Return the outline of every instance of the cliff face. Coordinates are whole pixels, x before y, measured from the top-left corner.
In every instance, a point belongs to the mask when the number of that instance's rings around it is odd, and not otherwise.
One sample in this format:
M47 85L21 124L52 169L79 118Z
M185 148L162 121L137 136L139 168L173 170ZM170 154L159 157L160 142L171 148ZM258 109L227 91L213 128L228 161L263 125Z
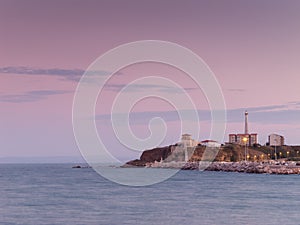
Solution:
M162 158L164 160L171 155L171 153L175 147L176 146L171 145L170 146L162 147L155 148L150 150L145 150L142 154L140 158L141 159L136 159L128 162L126 163L127 165L138 166L145 166L146 164L146 163L158 161L161 161Z
M160 161L161 159L165 160L170 155L174 148L174 146L170 145L171 146L155 148L150 150L147 150L143 152L140 158L141 161L148 162Z

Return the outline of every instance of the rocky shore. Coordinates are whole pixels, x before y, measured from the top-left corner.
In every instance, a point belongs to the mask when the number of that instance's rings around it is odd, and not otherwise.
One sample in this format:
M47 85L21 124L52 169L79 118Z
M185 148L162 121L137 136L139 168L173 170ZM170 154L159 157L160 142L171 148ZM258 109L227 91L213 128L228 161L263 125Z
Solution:
M292 162L286 163L282 163L264 162L266 163L259 162L261 163L255 162L235 162L231 163L213 163L205 170L216 171L237 172L253 173L257 173L278 174L300 174L300 166L297 166L296 163Z
M300 174L300 166L293 162L277 162L273 161L265 162L247 162L243 161L239 162L204 162L191 162L183 163L185 162L180 162L160 163L162 162L149 163L145 166L155 168L170 168L186 170L196 170L217 171L231 172L250 173L255 173L278 174Z

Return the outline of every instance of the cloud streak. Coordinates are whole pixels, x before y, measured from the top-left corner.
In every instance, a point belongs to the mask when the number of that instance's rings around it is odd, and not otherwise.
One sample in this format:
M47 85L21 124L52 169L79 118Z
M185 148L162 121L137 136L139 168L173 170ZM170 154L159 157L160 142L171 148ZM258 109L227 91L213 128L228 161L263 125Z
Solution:
M196 89L198 88L177 88L165 85L153 84L132 84L127 87L126 87L126 84L106 84L104 88L107 90L115 92L120 92L122 89L123 88L125 87L127 88L123 90L126 92L142 92L145 90L153 90L154 93L158 92L171 93L184 93L184 91L191 91Z
M66 93L70 93L70 91L56 90L35 90L37 91L32 91L26 92L19 94L10 94L12 95L2 94L0 96L0 102L18 103L33 102L34 102L46 99L50 96L57 95L65 94Z
M105 71L87 71L80 69L63 69L55 68L45 69L29 67L19 66L11 66L7 67L1 67L0 69L0 73L5 74L27 75L31 75L52 76L56 76L64 79L65 80L78 82L83 75L83 74L87 72L87 75L94 76L105 76L110 74L109 72Z
M275 105L273 106L268 106L256 107L248 108L249 115L249 119L251 123L269 124L291 124L300 123L300 108L287 109L288 105ZM148 124L151 118L157 117L161 117L167 122L175 121L179 121L178 111L174 110L169 111L162 111L140 112L134 112L130 113L130 118L133 124ZM227 109L227 123L244 123L244 108L239 108L235 109ZM211 110L197 110L199 117L199 122L210 121L211 119ZM104 122L111 120L111 114L103 114L101 115L96 115L95 120ZM192 114L192 110L185 110L180 112L187 118ZM124 118L124 114L120 113L114 118L120 119Z
M232 89L227 89L227 91L234 92L245 92L246 90L247 89L234 88L230 88Z
M10 66L6 67L0 67L0 74L28 75L51 76L55 76L65 80L71 81L78 82L84 74L88 75L90 77L86 77L85 82L93 83L97 83L97 78L106 76L111 75L111 72L103 71L87 71L80 69L63 69L55 68L45 69L29 67L19 66ZM170 86L155 84L157 85L151 84L131 84L127 89L126 87L126 92L142 92L150 89L156 92L175 93L184 93L184 91L192 91L198 88L175 88ZM110 91L117 92L121 91L127 85L126 83L122 84L111 84L107 83L109 84L105 84L105 89ZM122 75L121 71L114 74L117 75Z

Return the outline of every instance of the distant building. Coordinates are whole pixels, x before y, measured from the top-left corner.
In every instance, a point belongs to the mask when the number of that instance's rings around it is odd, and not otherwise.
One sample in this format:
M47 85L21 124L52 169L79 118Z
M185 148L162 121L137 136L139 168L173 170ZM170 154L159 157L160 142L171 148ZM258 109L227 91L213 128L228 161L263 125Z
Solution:
M253 133L249 134L229 134L229 143L234 144L244 145L247 144L249 146L253 146L253 145L258 143L257 138L257 133Z
M194 140L190 134L182 134L181 142L178 143L178 144L184 151L184 161L187 162L188 162L189 159L188 154L188 148L192 148L197 146L199 143L198 141Z
M280 135L276 134L272 133L274 134L270 134L268 137L268 141L270 146L283 146L284 144L284 137Z
M207 147L221 147L221 144L216 141L212 140L203 140L205 141L201 141L201 145L203 145Z
M236 143L237 141L237 134L229 134L229 143Z
M199 143L199 142L193 139L192 138L190 134L183 134L181 139L181 143L179 143L183 145L183 147L194 147L198 145Z
M234 144L238 144L243 145L247 144L249 146L253 146L253 145L258 143L257 133L249 133L248 128L248 113L249 112L245 111L245 129L243 134L229 134L229 143Z

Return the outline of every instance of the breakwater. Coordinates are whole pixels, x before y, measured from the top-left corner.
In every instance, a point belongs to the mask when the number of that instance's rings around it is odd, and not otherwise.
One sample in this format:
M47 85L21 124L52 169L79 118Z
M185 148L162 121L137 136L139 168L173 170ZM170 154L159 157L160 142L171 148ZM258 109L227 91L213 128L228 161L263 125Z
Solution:
M162 162L147 163L146 167L157 168L170 168L186 170L196 170L219 171L230 172L251 173L256 173L279 174L300 174L300 166L294 162L276 162L272 161L262 162L247 162L243 161L239 162L205 162L201 161L199 162L170 162L166 163Z

